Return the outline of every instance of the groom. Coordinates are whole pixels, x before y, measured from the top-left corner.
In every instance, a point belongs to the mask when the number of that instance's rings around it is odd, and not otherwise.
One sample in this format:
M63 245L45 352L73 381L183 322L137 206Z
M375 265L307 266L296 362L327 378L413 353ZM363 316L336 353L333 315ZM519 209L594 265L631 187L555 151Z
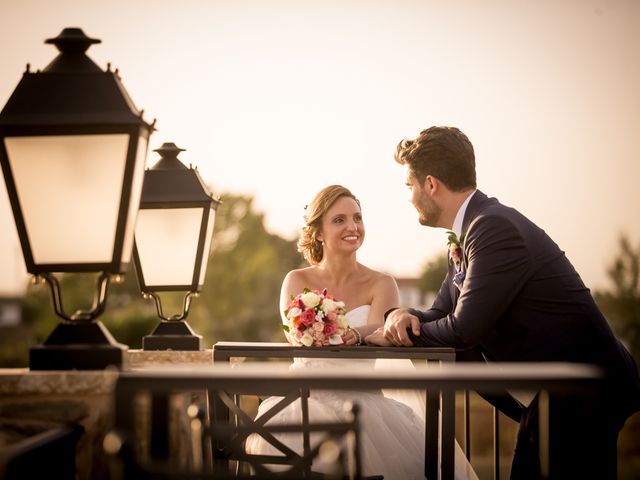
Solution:
M471 143L459 129L450 127L430 127L413 140L404 140L398 145L395 160L406 169L406 184L422 225L450 229L456 234L450 237L450 265L448 274L430 310L396 309L388 313L384 327L366 338L367 343L401 346L447 346L459 349L461 356L488 361L521 362L576 362L601 366L606 373L605 385L592 395L574 394L550 398L550 478L616 479L616 445L618 433L627 418L640 408L640 381L634 360L616 338L580 277L562 251L545 232L521 214L476 189L475 156ZM520 399L521 420L511 474L512 479L540 478L537 438L537 398Z

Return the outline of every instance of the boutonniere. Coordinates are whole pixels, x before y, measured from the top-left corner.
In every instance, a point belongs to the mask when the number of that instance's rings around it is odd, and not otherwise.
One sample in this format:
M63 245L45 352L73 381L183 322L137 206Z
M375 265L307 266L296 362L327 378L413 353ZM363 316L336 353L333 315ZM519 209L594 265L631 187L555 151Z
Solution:
M447 231L448 235L449 258L458 268L461 263L463 255L462 243L463 243L465 235L461 235L459 240L457 236L454 231Z

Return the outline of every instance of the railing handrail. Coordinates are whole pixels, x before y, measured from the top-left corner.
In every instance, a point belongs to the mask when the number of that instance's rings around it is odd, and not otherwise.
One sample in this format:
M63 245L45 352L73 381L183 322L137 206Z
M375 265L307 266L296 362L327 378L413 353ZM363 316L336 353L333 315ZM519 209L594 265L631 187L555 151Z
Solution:
M290 370L280 365L269 363L250 363L238 365L209 367L170 368L165 366L161 369L121 373L117 382L121 387L129 379L145 379L150 382L160 381L153 388L163 389L162 381L173 383L176 388L209 387L220 381L230 388L240 387L249 382L267 383L273 381L298 385L302 388L321 389L343 389L414 388L433 388L450 391L473 390L487 392L499 392L505 389L568 391L583 387L590 388L592 383L600 381L603 377L602 371L595 366L571 363L503 363L499 365L442 363L436 366L418 365L414 370L372 369L354 365L347 369L310 369ZM164 387L169 391L173 388L167 383Z
M298 347L287 343L271 342L217 342L213 347L214 361L225 361L233 357L244 357L259 358L270 357L291 358L296 357L319 358L357 358L372 359L376 358L395 359L422 359L438 361L455 361L455 349L448 347L406 347L402 348L374 346L370 345L354 346Z

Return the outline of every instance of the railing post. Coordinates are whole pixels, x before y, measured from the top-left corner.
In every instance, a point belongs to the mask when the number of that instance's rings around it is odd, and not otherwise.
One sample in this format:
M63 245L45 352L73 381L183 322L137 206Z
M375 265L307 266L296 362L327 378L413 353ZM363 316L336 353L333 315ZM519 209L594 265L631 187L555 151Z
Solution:
M443 389L441 392L441 409L442 421L441 444L441 478L444 480L453 480L454 476L455 434L455 390Z
M493 432L494 454L494 480L500 480L500 443L499 420L499 410L493 406Z
M169 395L165 393L152 396L151 415L150 455L152 459L160 459L167 460L169 455Z
M539 431L539 454L540 458L541 478L546 479L549 477L549 467L550 463L549 452L549 393L545 390L541 390L538 395Z
M469 390L464 390L464 402L463 406L464 412L464 429L465 441L464 445L465 449L465 453L467 460L471 461L471 453L470 418L470 409Z

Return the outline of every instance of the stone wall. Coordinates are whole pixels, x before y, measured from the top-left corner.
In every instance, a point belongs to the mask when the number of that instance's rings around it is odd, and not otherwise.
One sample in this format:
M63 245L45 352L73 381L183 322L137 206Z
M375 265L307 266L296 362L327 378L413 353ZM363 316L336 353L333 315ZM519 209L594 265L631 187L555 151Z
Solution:
M78 443L76 458L77 480L97 480L109 478L102 442L113 421L113 394L119 371L114 369L101 371L31 371L27 369L0 369L0 451L26 438L60 425L69 423L81 425L85 431ZM152 351L130 350L126 363L128 370L141 370L168 367L212 365L212 350L196 351ZM55 478L55 465L51 465L52 475Z

